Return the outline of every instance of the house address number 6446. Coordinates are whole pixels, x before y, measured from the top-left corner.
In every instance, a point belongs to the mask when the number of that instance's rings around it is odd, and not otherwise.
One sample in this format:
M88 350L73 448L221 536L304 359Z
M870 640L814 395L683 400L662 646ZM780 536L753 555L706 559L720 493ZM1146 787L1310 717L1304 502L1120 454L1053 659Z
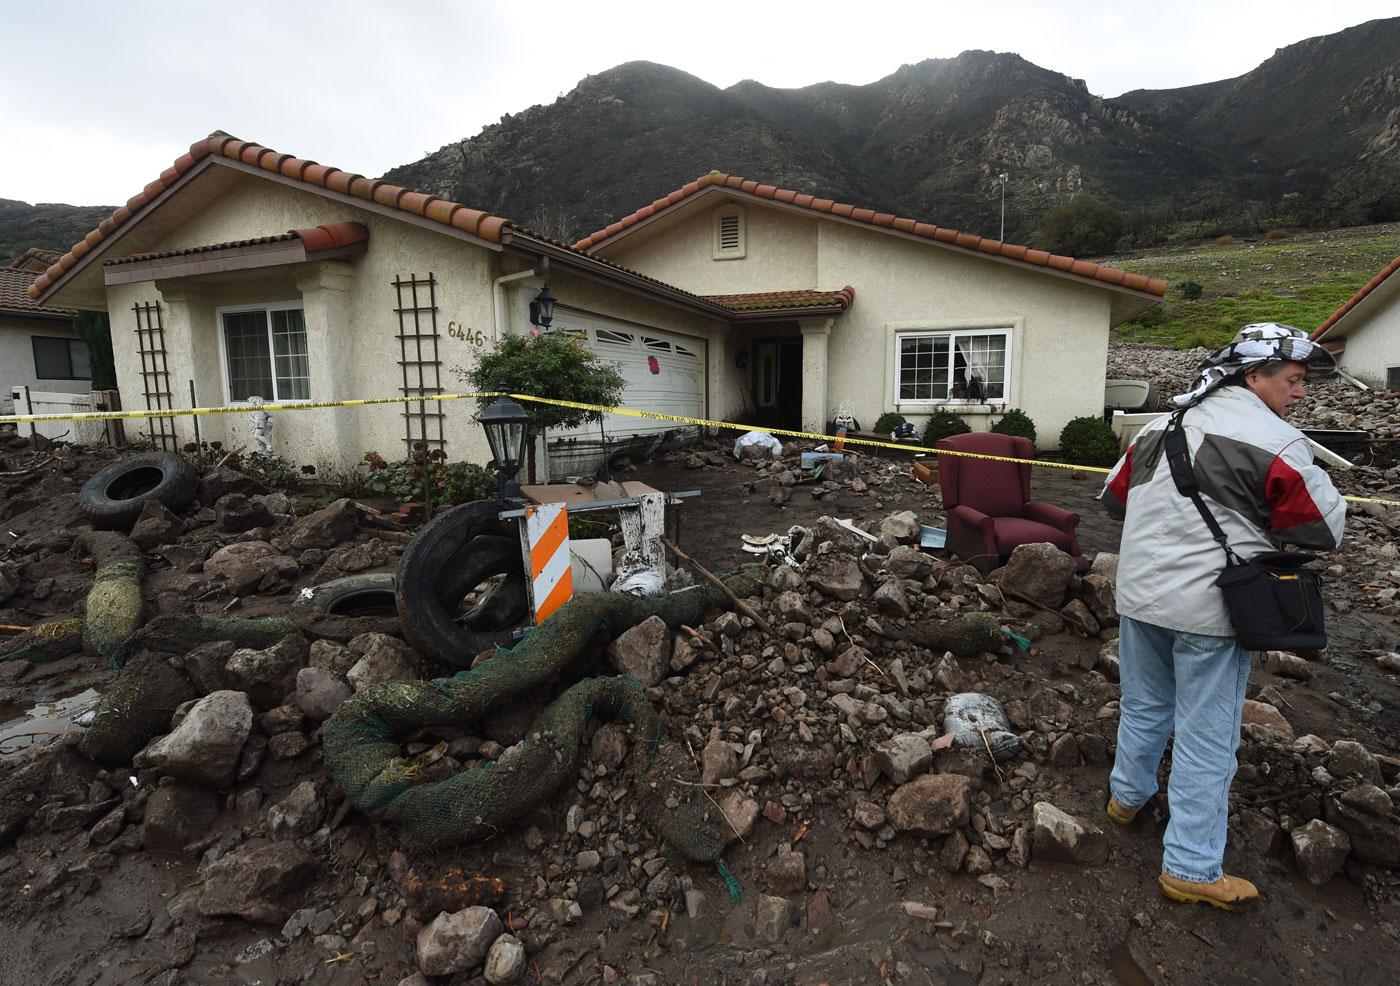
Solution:
M463 326L455 321L449 321L447 328L449 337L460 339L476 347L484 346L485 336L481 330Z

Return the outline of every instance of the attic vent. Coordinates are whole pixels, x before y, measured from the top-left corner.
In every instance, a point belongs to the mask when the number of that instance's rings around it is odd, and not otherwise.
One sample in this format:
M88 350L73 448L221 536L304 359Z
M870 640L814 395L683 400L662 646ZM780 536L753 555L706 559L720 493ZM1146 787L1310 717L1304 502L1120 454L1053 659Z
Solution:
M713 253L714 259L739 259L744 257L746 252L744 221L744 213L741 207L731 205L719 208L714 215L714 242Z

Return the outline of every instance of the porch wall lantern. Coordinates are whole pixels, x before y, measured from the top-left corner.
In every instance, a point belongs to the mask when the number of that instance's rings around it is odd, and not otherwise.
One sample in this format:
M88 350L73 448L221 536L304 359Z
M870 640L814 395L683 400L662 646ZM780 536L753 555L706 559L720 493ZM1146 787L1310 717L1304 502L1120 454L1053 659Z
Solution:
M542 289L530 303L529 310L531 324L543 329L548 329L552 322L554 305L557 299L550 294L547 282Z
M500 495L503 500L508 494L519 495L519 490L514 481L523 461L529 440L529 416L520 404L508 396L503 396L494 400L479 417L500 474ZM509 389L502 383L496 389L503 391Z

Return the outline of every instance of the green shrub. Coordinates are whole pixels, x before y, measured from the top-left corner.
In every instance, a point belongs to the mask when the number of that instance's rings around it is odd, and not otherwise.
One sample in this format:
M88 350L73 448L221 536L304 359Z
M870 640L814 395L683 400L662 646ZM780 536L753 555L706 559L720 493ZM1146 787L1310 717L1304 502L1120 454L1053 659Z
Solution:
M931 416L926 426L923 436L923 444L927 447L934 447L938 440L958 434L968 433L972 430L961 416L947 411L940 411Z
M1119 443L1111 428L1098 417L1088 416L1073 419L1063 429L1060 436L1060 453L1067 461L1078 465L1097 466L1112 466L1119 457Z
M1005 411L1001 419L991 427L990 432L1026 438L1034 444L1036 440L1036 428L1031 418L1020 409L1013 408Z
M884 412L876 421L874 427L875 432L888 435L893 432L895 428L907 422L905 417L895 412Z
M1082 193L1069 202L1049 209L1042 219L1042 236L1045 248L1053 252L1077 256L1101 255L1112 252L1126 229L1126 216L1112 205Z
M389 463L371 451L364 456L370 471L366 485L368 489L406 501L422 501L425 487L435 504L460 504L495 497L499 491L498 479L481 466L466 462L447 463L431 456L420 462L410 459Z
M1182 299L1193 300L1200 298L1203 293L1203 287L1200 283L1188 280L1177 283L1172 287Z

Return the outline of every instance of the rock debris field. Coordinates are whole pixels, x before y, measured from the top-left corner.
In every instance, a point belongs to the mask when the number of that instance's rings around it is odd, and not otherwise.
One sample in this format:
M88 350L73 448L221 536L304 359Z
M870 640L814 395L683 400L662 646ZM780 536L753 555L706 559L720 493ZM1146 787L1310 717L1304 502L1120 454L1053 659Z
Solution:
M749 603L770 628L727 608L677 632L655 618L595 644L542 695L494 711L470 731L440 724L401 738L405 784L429 783L511 756L543 700L587 675L633 673L662 720L658 771L704 798L729 843L721 869L679 858L642 821L648 797L627 767L650 746L624 724L601 723L588 736L578 773L539 808L484 842L427 848L353 809L329 777L320 730L344 700L385 683L452 674L410 648L394 614L326 616L299 599L301 590L351 574L394 570L414 531L385 499L334 500L314 485L273 491L231 468L204 470L195 501L175 511L149 505L129 535L145 566L140 588L147 616L288 617L295 626L265 647L214 639L183 650L128 653L121 671L94 653L15 658L20 633L0 635L0 983L341 983L930 984L1253 982L1391 983L1400 979L1400 742L1399 509L1353 507L1344 548L1325 558L1330 647L1319 654L1263 653L1256 656L1231 802L1226 868L1258 883L1263 902L1243 917L1169 902L1155 888L1168 805L1161 794L1125 829L1102 815L1117 726L1116 525L1093 502L1100 476L1036 469L1031 495L1079 513L1088 573L1049 545L1024 546L992 573L917 547L920 525L945 526L938 491L913 481L904 460L856 455L813 482L791 446L777 461L733 460L732 436L622 472L664 490L701 490L681 511L681 544L716 573L764 558L741 551L741 536L807 530ZM77 491L118 452L60 444L40 451L0 439L0 625L28 627L81 616L95 578ZM119 760L88 757L74 713L140 674L151 737ZM1400 438L1398 399L1332 381L1315 387L1294 423ZM1152 377L1164 395L1180 392L1200 355L1121 345L1110 353L1110 376ZM1352 495L1400 498L1400 474L1390 442L1374 441L1335 479ZM967 730L954 695L987 695L1005 717Z

